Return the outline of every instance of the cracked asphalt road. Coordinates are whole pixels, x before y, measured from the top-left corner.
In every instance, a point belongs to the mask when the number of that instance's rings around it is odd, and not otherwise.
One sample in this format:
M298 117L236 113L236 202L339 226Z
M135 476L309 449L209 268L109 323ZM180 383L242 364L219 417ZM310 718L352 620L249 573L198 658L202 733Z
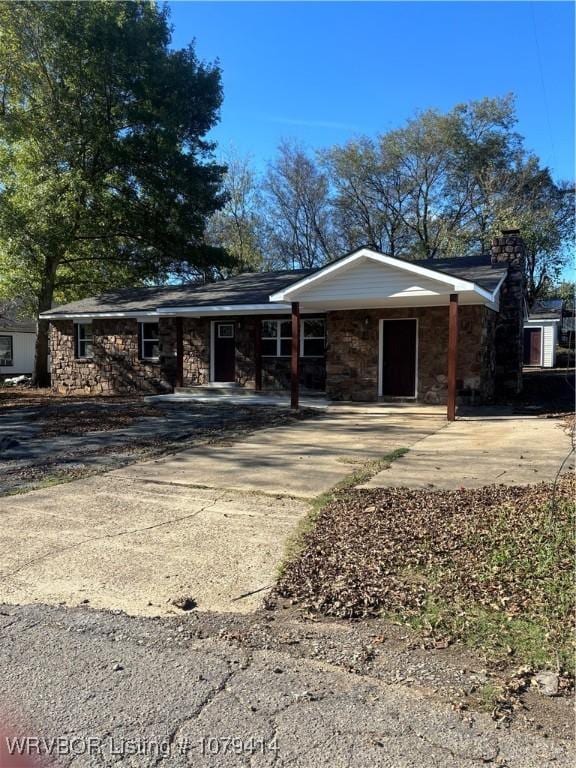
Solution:
M293 656L268 646L252 647L231 641L223 635L203 634L201 622L170 618L149 619L90 610L37 605L20 607L6 606L0 610L0 710L11 734L21 737L60 738L76 746L73 755L54 756L42 764L77 768L121 764L126 766L271 767L354 766L358 768L466 768L485 764L521 768L574 765L567 742L526 730L498 730L486 714L459 714L420 693L364 675L352 674L329 663ZM94 754L79 754L87 739L92 739ZM129 751L146 742L149 746L136 756ZM236 737L237 755L225 744Z

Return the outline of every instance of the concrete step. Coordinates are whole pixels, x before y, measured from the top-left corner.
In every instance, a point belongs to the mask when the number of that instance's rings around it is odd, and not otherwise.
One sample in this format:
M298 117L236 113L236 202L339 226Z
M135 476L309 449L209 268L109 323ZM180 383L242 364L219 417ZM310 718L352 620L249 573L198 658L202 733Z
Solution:
M206 397L218 397L250 395L254 395L254 390L249 388L242 387L235 383L226 384L216 383L215 384L203 385L188 387L175 387L175 394L186 394Z

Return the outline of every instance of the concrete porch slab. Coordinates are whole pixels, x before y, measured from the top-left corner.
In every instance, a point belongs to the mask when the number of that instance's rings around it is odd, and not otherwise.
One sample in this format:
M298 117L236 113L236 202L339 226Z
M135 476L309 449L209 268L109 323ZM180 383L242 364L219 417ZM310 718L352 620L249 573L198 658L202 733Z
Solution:
M475 488L490 484L521 485L553 480L571 448L570 438L558 419L499 415L489 412L476 418L463 418L451 423L418 443L410 452L360 487L364 488L405 487L420 489L442 489ZM563 468L566 472L575 465L573 455Z

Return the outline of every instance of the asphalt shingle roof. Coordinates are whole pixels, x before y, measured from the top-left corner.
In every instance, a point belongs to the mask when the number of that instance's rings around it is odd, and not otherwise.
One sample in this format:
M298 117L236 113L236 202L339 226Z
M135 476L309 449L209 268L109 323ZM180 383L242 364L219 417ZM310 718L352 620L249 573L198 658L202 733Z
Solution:
M205 284L191 284L175 286L119 289L57 307L43 315L56 317L62 314L78 313L150 311L160 308L197 306L259 304L269 303L269 296L311 273L305 270L256 273L245 273L229 279Z
M198 307L220 305L268 304L270 295L285 288L317 270L293 270L242 274L229 279L205 284L192 284L162 287L132 288L109 291L100 295L63 305L43 314L47 317L56 317L69 314L153 311L159 308ZM489 256L474 256L449 259L437 259L417 261L420 266L475 283L486 290L493 291L507 272L507 265L492 267Z
M508 268L507 264L492 267L490 255L477 255L479 256L461 257L446 259L431 259L415 262L420 266L472 282L488 291L493 291L507 274Z
M529 319L542 319L547 318L551 319L560 318L562 315L564 301L559 298L554 298L552 299L542 299L535 302L530 310L529 315Z

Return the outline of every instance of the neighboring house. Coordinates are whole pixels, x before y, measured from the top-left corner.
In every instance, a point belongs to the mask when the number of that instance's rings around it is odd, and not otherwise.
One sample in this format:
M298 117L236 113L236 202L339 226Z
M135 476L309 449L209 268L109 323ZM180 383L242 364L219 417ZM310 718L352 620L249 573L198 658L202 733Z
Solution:
M543 299L537 301L532 307L524 324L524 347L523 364L528 367L536 367L553 368L556 364L556 352L563 313L563 299Z
M37 329L36 321L32 319L18 319L18 307L17 302L0 302L0 379L8 378L33 372Z
M521 389L524 289L524 245L517 231L507 231L493 242L491 255L410 262L390 257L365 247L315 271L252 273L205 285L120 290L52 309L41 316L51 322L51 367L53 387L62 392L169 392L175 387L233 383L258 390L291 389L293 405L301 388L325 392L328 398L367 401L388 398L416 399L431 403L448 403L451 419L456 402L485 402L515 394Z

